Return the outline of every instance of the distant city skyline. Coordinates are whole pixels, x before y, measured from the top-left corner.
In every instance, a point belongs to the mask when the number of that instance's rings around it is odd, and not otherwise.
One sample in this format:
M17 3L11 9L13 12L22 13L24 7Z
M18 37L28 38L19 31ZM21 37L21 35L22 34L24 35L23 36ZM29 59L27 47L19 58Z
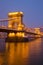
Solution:
M43 27L43 0L0 0L0 19L8 18L8 13L11 12L20 11L24 12L24 15L23 20L24 24L28 27L34 28L35 27Z

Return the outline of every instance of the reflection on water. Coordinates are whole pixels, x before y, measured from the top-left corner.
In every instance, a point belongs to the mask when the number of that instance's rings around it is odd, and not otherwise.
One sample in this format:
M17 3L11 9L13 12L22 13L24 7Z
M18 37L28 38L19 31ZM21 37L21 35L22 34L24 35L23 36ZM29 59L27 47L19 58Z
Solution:
M5 52L1 53L0 51L0 65L43 65L43 40L40 38L37 39L33 41L20 43L10 43L6 42L6 48Z
M31 41L30 50L30 65L43 65L41 61L41 45L42 43L41 38L38 38L38 39L32 42Z
M25 60L26 62L29 55L29 44L27 43L9 43L11 44L7 43L6 42L6 46L7 50L6 48L7 53L6 51L7 55L8 63L9 64L22 65L23 64L24 65L25 64Z

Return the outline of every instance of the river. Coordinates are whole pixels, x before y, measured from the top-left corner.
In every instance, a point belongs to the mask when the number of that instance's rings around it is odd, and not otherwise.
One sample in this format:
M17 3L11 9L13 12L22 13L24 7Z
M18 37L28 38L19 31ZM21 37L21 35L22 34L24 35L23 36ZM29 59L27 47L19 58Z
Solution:
M43 38L39 38L28 42L23 42L19 43L21 42L18 43L10 42L11 43L7 42L5 44L5 40L1 39L0 40L0 65L43 65Z

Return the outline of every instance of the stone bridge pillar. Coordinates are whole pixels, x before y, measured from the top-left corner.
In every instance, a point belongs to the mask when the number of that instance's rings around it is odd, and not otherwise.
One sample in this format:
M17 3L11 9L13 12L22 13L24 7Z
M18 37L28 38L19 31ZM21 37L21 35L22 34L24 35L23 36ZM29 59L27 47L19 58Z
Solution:
M9 19L8 23L8 27L14 29L19 30L23 30L24 27L23 22L23 12L12 12L8 13L8 19ZM9 33L8 36L11 37L15 36L15 33ZM20 33L19 33L20 36L22 34ZM18 33L16 34L18 35Z

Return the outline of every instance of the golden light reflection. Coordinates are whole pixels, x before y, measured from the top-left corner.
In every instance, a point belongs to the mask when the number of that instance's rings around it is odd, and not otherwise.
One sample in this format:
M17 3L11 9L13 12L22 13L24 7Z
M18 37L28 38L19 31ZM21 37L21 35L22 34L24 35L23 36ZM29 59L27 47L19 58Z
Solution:
M22 49L22 57L25 58L29 57L29 51L30 53L29 48L29 44L28 43L24 44L23 42Z
M3 57L0 55L0 65L2 65L4 61Z
M26 62L24 61L29 61L29 57L30 58L34 57L35 54L35 57L39 55L41 50L41 46L40 48L41 44L41 38L39 38L33 41L27 42L23 43L25 42L21 43L20 42L18 43L6 43L6 47L7 49L6 50L8 62L8 65L12 64L13 65L13 64L16 65L17 65L18 62L18 65L22 65L20 64L24 65L22 64ZM8 51L8 49L9 49L9 50Z
M8 63L10 64L14 63L15 59L15 58L14 54L15 56L14 45L12 42L12 45L11 43L9 47L10 47L8 54Z
M7 52L8 56L7 55L8 61L9 64L16 63L20 63L18 61L22 62L20 61L22 61L23 63L23 58L25 62L26 58L30 57L29 56L29 54L30 50L29 52L30 48L29 50L29 44L27 43L9 43L11 44L7 43L5 44L7 44L6 47L7 49L9 45L9 47L9 51L7 51L8 49L6 50ZM22 60L21 60L21 59L22 59Z
M34 55L39 54L40 54L41 49L40 45L41 47L41 38L39 38L31 42L30 49L31 47L30 52L31 50L31 54L36 54Z

